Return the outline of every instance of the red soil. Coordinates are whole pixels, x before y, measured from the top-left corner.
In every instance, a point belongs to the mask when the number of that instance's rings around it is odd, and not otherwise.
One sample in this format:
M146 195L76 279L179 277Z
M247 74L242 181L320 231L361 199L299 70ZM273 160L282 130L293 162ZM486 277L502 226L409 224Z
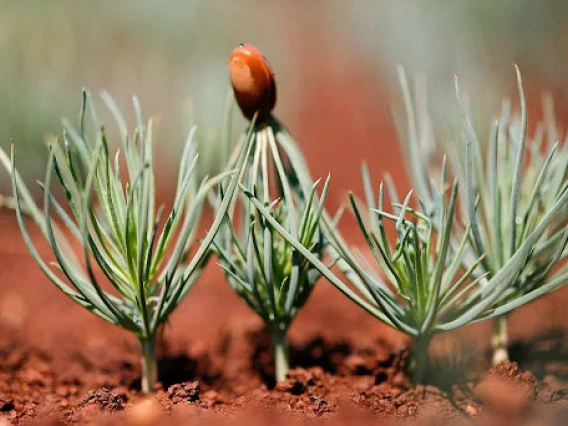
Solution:
M127 333L108 324L69 301L44 278L27 253L12 215L2 212L0 220L4 242L0 258L0 418L16 424L34 423L129 424L135 425L239 422L288 424L310 420L327 420L331 424L387 424L398 419L437 425L441 421L489 420L496 424L550 424L567 414L567 348L565 333L568 324L562 312L568 293L562 292L538 302L512 316L512 356L520 363L507 363L487 372L488 326L467 327L463 332L440 336L434 343L427 387L412 388L403 373L406 360L405 339L359 309L323 280L319 283L310 301L291 328L292 362L296 367L285 382L274 385L269 339L259 319L242 304L213 264L167 325L160 347L160 384L154 396L142 397L139 388L140 371L137 341ZM45 244L40 244L40 251L50 256Z
M434 339L427 387L412 388L403 373L407 355L405 338L358 308L325 281L320 281L306 306L292 326L290 333L293 369L285 382L274 385L269 339L259 319L234 294L214 262L171 319L160 343L160 383L154 396L144 397L140 391L139 349L135 337L99 319L66 298L41 273L24 246L13 215L0 212L0 227L3 243L0 248L0 424L59 423L155 425L190 424L292 424L322 420L331 425L408 423L429 424L554 425L568 417L568 319L565 314L568 291L561 291L520 310L510 317L511 356L516 363L506 363L488 370L489 324L479 324ZM390 170L404 190L408 189L386 104L364 104L361 99L384 99L378 94L367 95L359 73L331 75L319 87L315 76L312 92L304 98L318 97L321 111L309 104L301 114L299 139L316 178L331 172L333 192L329 199L332 211L344 200L346 189L361 189L358 169L363 157L369 161L374 179L378 180L383 170ZM324 150L305 141L329 141ZM39 243L40 252L53 259L45 243ZM347 234L357 239L352 222L347 224ZM376 144L377 134L390 143Z

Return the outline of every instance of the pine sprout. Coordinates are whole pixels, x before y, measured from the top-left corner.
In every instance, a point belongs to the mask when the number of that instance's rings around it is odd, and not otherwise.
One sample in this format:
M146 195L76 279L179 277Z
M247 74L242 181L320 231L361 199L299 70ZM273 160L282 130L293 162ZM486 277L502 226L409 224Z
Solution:
M421 382L429 343L434 335L502 314L502 312L492 308L503 296L521 271L534 246L554 217L554 214L548 214L539 226L529 234L519 249L498 273L481 286L476 284L484 277L473 278L473 270L482 261L482 257L462 275L460 271L464 251L468 244L469 228L463 235L457 248L451 244L457 195L457 182L453 183L449 202L443 197L443 214L440 230L435 226L425 213L409 208L410 193L402 205L394 205L399 213L391 214L384 211L384 192L381 185L377 206L368 200L371 213L375 214L377 223L365 223L353 197L352 204L362 232L373 255L388 280L388 284L358 259L338 234L328 233L330 242L343 264L345 274L356 290L352 289L311 253L293 236L270 216L269 212L252 192L245 192L267 222L273 227L335 286L357 304L388 325L411 336L414 342L412 373L414 382ZM397 243L391 250L383 232L385 220L395 221L397 231Z
M151 118L145 125L137 98L133 99L137 127L130 137L120 110L107 92L102 97L114 118L121 136L122 149L111 155L106 131L99 123L90 94L83 90L78 130L64 119L62 139L51 137L48 142L49 154L44 181L40 183L43 193L43 209L36 204L17 170L16 150L13 143L10 158L0 149L0 161L11 174L17 219L28 249L46 276L69 297L101 318L132 332L138 337L142 348L142 390L146 393L152 391L158 375L155 348L156 333L199 278L207 260L211 243L221 225L232 195L237 186L238 174L232 171L196 183L194 170L197 160L194 141L195 128L191 129L180 161L177 188L172 209L168 214L162 205L156 208L155 166L153 154L154 136L154 123ZM208 191L230 176L230 180L213 222L203 240L197 244L194 237ZM51 247L56 261L51 265L42 259L29 233L24 214L32 217ZM53 180L59 181L65 195L67 205L60 204L52 191ZM112 287L112 291L104 290L99 270ZM244 153L235 163L238 169L245 161ZM92 126L93 132L87 131L87 121ZM75 250L77 240L81 249Z
M472 125L472 119L461 94L456 80L456 88L463 124L463 145L449 144L439 147L448 150L451 173L465 183L467 189L462 194L463 217L471 221L472 241L464 256L464 266L470 266L480 254L485 256L479 272L487 275L488 279L495 276L520 249L535 230L546 224L545 229L536 241L526 263L516 278L492 307L501 314L495 317L492 343L494 364L508 358L507 344L506 313L568 283L568 271L566 263L568 236L568 205L567 201L568 142L559 143L557 125L550 96L545 98L545 122L539 125L533 137L527 135L527 108L520 71L516 68L520 107L520 119L511 120L511 106L508 100L504 101L500 118L492 122L487 145L483 147ZM401 68L399 72L407 113L407 131L401 138L407 151L413 181L435 224L441 208L436 188L430 183L437 164L428 154L434 137L422 129L431 127L425 102L416 102L419 120L415 120L415 109L404 72Z
M225 224L215 239L214 249L219 258L219 262L230 284L244 302L254 310L265 322L272 336L275 360L275 374L277 382L284 379L290 365L287 333L289 326L310 295L320 274L313 266L270 227L247 197L241 196L238 202L236 197L226 217ZM284 157L275 136L276 125L263 125L254 131L249 155L246 164L241 171L242 189L254 192L270 216L289 232L314 256L319 259L323 257L324 241L320 227L323 205L329 185L329 176L325 183L320 201L316 195L317 181L307 192L299 184L299 179L288 157ZM235 215L236 207L241 210ZM237 147L236 153L243 148Z

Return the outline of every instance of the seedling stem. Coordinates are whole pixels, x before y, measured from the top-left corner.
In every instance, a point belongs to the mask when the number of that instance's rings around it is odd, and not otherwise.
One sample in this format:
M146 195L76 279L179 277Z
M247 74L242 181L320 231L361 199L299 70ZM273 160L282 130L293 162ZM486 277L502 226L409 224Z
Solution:
M142 356L141 359L142 370L141 387L143 393L147 394L152 392L157 381L158 375L156 352L156 340L154 336L149 336L151 337L141 338L140 340Z

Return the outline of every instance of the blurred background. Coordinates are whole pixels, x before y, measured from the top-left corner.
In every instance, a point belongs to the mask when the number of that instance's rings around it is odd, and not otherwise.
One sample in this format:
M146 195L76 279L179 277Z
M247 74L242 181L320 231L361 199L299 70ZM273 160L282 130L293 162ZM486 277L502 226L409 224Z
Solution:
M347 189L360 190L359 165L365 159L377 180L388 168L404 189L407 183L399 152L392 114L402 110L395 65L402 64L409 75L422 74L427 78L430 101L436 124L443 128L456 109L452 76L457 73L472 98L472 109L479 122L498 112L502 95L516 96L513 63L518 63L525 79L531 111L540 111L540 93L547 88L554 93L557 108L562 112L568 106L567 83L568 31L564 21L568 11L568 1L495 0L365 1L319 0L305 1L215 0L46 1L42 0L0 1L0 146L7 149L11 137L17 141L19 158L27 161L22 171L28 180L42 175L46 155L45 134L60 132L61 117L77 120L81 87L87 87L97 98L100 114L110 128L113 124L98 95L104 88L111 93L132 124L131 95L139 95L145 116L161 116L160 153L165 169L177 157L191 123L197 123L204 170L219 168L216 146L220 137L226 96L229 90L227 63L231 51L242 41L258 45L270 61L277 75L278 97L276 112L304 149L316 177L332 172L332 206L340 203ZM245 124L237 110L236 132L241 132ZM7 191L7 175L1 173L0 188Z
M403 192L409 185L393 119L403 111L396 66L403 65L408 75L423 75L427 82L430 109L440 138L456 137L449 132L456 117L454 73L471 97L471 108L480 136L489 129L488 119L499 112L502 96L509 96L518 105L513 62L522 70L529 105L530 133L535 131L534 121L541 115L541 95L545 89L553 93L563 135L568 124L568 0L283 0L277 1L255 0L0 0L0 147L8 149L11 137L17 142L20 171L30 185L43 176L46 158L45 135L60 133L62 117L77 122L82 87L89 89L95 98L99 114L111 132L117 130L98 95L103 89L111 93L133 129L132 94L139 97L145 117L160 116L157 150L161 165L161 194L171 195L177 161L190 126L197 123L203 172L213 172L221 166L217 145L220 139L229 84L227 66L230 53L241 41L257 45L269 60L276 74L278 99L275 112L302 147L315 178L331 173L332 181L328 207L333 210L345 200L348 189L361 193L360 163L366 161L376 181L388 170ZM109 338L121 345L129 336L98 320L60 295L31 263L13 217L3 216L0 221L7 244L3 245L0 279L0 327L26 328L33 342L71 342L106 353ZM175 316L171 342L212 342L218 331L239 327L254 316L237 298L213 264L208 286L198 285ZM376 336L400 343L403 338L350 303L336 291L320 285L293 329L293 338L330 332L364 341ZM539 301L511 316L511 342L557 327L566 329L566 290ZM452 355L464 356L483 349L489 342L489 323L467 329L476 338L467 340L472 349L455 350L465 339L463 331L441 342ZM245 122L235 108L235 138L245 127ZM0 169L0 192L9 192L8 175ZM531 340L526 346L514 346L517 359L534 345ZM73 320L73 328L57 323L63 314ZM567 360L566 351L553 350L559 360Z

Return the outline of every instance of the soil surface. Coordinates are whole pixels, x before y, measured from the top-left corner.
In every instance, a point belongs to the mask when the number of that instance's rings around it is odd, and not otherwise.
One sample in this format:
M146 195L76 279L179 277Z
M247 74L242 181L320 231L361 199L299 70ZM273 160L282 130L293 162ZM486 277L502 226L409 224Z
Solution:
M130 334L104 322L72 302L50 284L33 261L25 247L13 214L0 211L0 227L3 243L0 247L0 424L49 424L136 425L215 424L284 425L309 423L379 425L402 424L435 425L564 425L568 416L568 288L521 309L509 317L511 360L491 369L489 362L490 324L483 323L434 338L426 387L412 387L403 373L408 354L407 339L358 308L323 279L319 282L305 307L291 327L290 338L293 369L285 382L274 384L270 339L260 320L237 297L213 262L165 327L159 343L159 383L154 394L147 398L140 393L139 343ZM391 119L378 120L372 112L387 108L382 104L361 105L358 90L365 85L344 83L361 80L358 74L331 75L339 88L352 87L353 94L343 93L341 108L330 116L353 115L350 119L332 120L320 111L308 108L300 114L306 121L298 123L305 141L327 139L353 141L323 151L312 143L302 145L315 176L333 175L328 207L333 211L344 201L347 189L361 190L360 177L356 171L364 157L369 164L373 180L380 180L382 171L388 168L404 192L408 186L396 142L376 144L376 134L384 134L384 141L396 141ZM354 244L361 242L354 220L348 218L343 231ZM37 230L31 226L39 252L49 260L54 258ZM315 86L313 95L320 96L325 86ZM334 102L319 102L333 108ZM367 99L382 99L375 94Z
M130 424L134 425L209 424L291 424L324 421L330 425L353 424L429 424L556 425L568 418L568 346L565 334L568 322L564 313L568 292L562 291L532 304L511 317L511 354L514 361L490 369L488 363L489 325L483 324L437 337L433 343L426 387L412 387L403 373L408 354L406 337L388 328L352 304L330 285L322 280L290 330L293 369L285 382L274 384L270 339L260 320L237 298L213 263L168 324L160 341L160 382L153 397L141 395L138 342L126 332L108 324L73 303L47 281L26 252L13 216L4 212L0 214L3 241L0 270L0 424ZM40 242L39 251L50 258L46 245Z

